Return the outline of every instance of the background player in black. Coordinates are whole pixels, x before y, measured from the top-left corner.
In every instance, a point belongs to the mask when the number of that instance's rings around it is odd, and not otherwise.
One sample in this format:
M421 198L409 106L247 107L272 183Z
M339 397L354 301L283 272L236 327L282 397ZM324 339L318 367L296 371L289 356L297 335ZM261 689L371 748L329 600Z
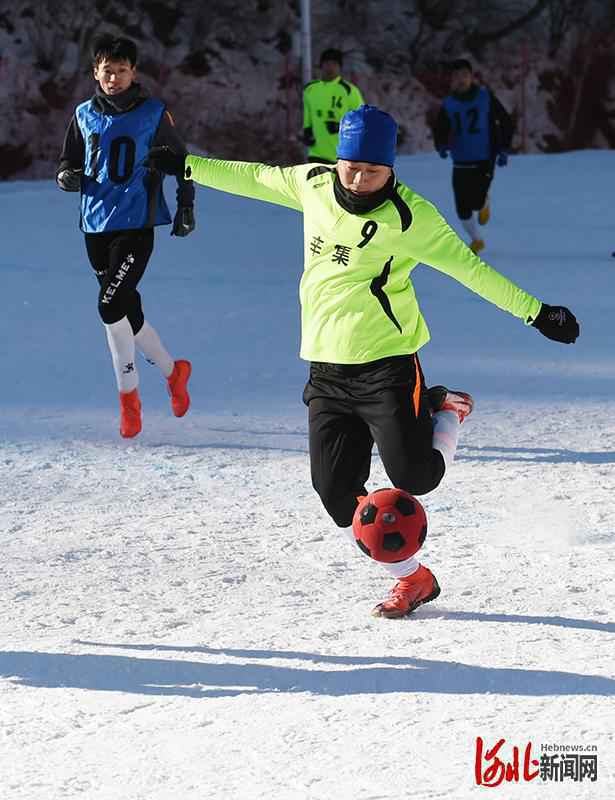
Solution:
M486 225L490 217L489 190L493 176L495 162L501 167L506 166L513 133L513 125L511 117L491 91L476 82L471 64L464 58L451 63L451 93L444 101L437 118L434 133L435 148L443 159L451 152L454 164L452 180L457 214L464 228L470 236L470 246L476 254L486 246L476 224Z

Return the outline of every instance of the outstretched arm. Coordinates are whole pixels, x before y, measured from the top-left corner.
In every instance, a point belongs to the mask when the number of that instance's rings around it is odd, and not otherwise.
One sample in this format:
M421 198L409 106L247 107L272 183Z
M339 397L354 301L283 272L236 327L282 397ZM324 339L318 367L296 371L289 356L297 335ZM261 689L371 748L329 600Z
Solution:
M528 325L534 325L543 335L560 342L573 343L579 335L579 326L572 312L565 308L548 306L519 287L476 256L457 235L435 208L425 200L416 207L415 223L408 231L408 244L414 258L450 276L491 303L521 319Z
M185 164L185 175L200 184L234 194L286 206L301 212L302 204L296 172L293 167L274 167L259 163L211 159L188 155Z
M219 190L288 207L298 211L302 210L301 195L295 167L274 167L259 163L217 160L178 153L167 147L151 149L147 162L149 166L168 174L181 175L186 179Z

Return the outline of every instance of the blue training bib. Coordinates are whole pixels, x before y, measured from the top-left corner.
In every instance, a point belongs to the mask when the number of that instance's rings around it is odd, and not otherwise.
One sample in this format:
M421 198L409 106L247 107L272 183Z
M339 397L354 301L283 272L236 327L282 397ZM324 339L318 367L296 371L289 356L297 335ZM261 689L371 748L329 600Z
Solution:
M82 182L81 207L81 229L89 234L115 230L136 229L171 223L171 217L162 192L162 180L143 165L152 144L164 110L164 103L149 97L138 106L124 113L113 115L103 113L95 108L90 99L76 108L76 116L85 144L84 178Z
M451 95L444 100L444 108L450 120L452 133L451 155L454 162L464 162L489 160L492 156L491 149L489 118L491 101L488 90L484 87L480 87L475 97L471 100L461 100Z

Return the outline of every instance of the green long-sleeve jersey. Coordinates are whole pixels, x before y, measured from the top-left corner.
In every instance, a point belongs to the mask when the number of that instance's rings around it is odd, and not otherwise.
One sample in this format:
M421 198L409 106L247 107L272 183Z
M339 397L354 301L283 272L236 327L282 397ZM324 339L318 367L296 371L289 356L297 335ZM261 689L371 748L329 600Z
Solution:
M216 189L289 207L304 213L304 270L300 286L302 325L301 357L307 360L343 364L360 364L391 356L414 353L430 339L429 332L419 308L410 276L411 271L421 262L449 275L488 301L529 323L538 315L541 303L477 257L454 232L431 203L402 183L397 182L392 196L376 209L365 214L350 214L338 204L334 192L335 170L324 166L309 164L283 168L254 163L208 159L189 155L186 159L186 175L199 183Z
M338 77L331 81L315 80L306 85L303 96L304 112L304 129L311 129L315 143L308 148L308 156L315 159L323 159L330 162L335 162L340 120L347 111L356 109L363 104L363 99L359 89L353 84Z

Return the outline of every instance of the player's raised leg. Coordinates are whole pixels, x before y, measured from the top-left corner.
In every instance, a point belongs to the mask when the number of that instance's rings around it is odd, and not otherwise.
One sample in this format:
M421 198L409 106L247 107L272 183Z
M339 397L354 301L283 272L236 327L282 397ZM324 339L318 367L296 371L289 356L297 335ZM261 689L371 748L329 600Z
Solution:
M188 393L187 386L192 370L191 362L184 360L174 360L164 346L157 332L148 321L145 319L140 329L135 335L135 342L138 349L145 357L148 362L159 367L166 380L173 412L176 417L184 416L190 405L190 397Z
M405 400L409 393L404 391L396 398L394 393L386 399L378 422L374 428L374 435L387 473L395 486L408 496L427 493L436 487L453 461L457 446L460 426L473 407L473 400L466 392L452 392L444 387L435 387L425 394L421 393L420 403L416 407ZM419 606L436 598L441 593L438 583L432 572L415 558L415 553L424 541L424 534L413 551L400 550L394 560L375 556L396 581L387 599L375 607L373 615L393 618L407 616ZM419 520L419 510L411 520L399 517L399 525ZM354 535L357 535L357 514L354 519ZM422 512L419 502L414 498L415 505ZM386 412L389 405L396 413ZM386 533L386 527L380 533Z

